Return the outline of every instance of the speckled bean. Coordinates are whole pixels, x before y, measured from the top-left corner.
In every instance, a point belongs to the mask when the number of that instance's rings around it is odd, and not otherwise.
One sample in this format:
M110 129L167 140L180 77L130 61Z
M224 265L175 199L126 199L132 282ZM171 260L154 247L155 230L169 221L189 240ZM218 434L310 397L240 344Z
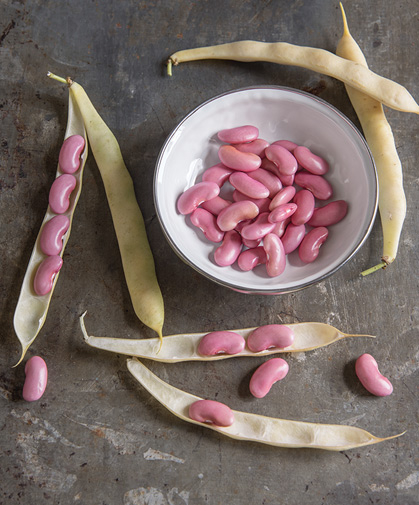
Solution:
M234 422L234 413L227 405L213 400L198 400L190 405L189 410L189 417L197 422L214 424L215 426L226 427L231 426Z
M85 139L80 135L73 135L65 139L60 150L59 157L59 165L63 173L70 174L76 173L80 166L80 157L83 151L85 144Z
M328 181L323 177L318 175L314 175L305 171L300 171L295 176L295 183L305 189L310 190L317 199L322 200L326 200L332 197L333 193L332 187Z
M293 199L293 203L297 204L297 209L292 216L291 220L292 224L297 225L301 225L307 223L312 216L314 211L315 203L315 199L313 193L306 189L302 189L296 193Z
M266 268L267 272L270 277L275 277L283 273L286 265L286 257L282 242L280 238L274 233L269 233L271 234L266 235L263 242L263 246L265 250L267 257L266 264Z
M229 180L230 184L236 189L248 197L256 199L266 198L269 197L270 192L268 188L263 184L257 180L250 177L250 176L243 172L236 171L230 175Z
M273 358L260 365L253 374L250 380L249 387L251 394L257 398L262 398L266 396L272 388L273 384L281 380L288 374L289 366L287 362L281 358Z
M222 241L224 237L224 233L219 228L216 222L216 218L213 214L206 210L202 208L197 208L190 214L190 218L193 225L201 229L201 230L207 239L213 242L218 243Z
M249 172L249 177L258 181L264 185L269 191L268 198L273 198L282 188L282 184L280 180L276 175L269 171L262 168L260 168L255 171Z
M52 211L57 214L63 214L68 210L70 203L69 199L72 192L75 189L77 182L76 178L70 174L63 174L55 179L50 189L49 196L49 204Z
M210 200L219 195L220 187L214 182L209 182L205 181L196 184L187 189L179 198L177 204L177 209L181 214L186 215L191 213L201 204L205 201Z
M268 219L272 223L276 223L284 220L292 216L297 210L297 205L294 203L287 203L278 206L273 209L270 213Z
M222 145L219 149L218 154L220 161L226 166L231 169L245 172L249 172L256 169L260 167L261 163L261 158L253 153L245 153L238 150L233 146L229 145Z
M41 231L39 245L43 253L49 256L57 255L61 252L63 245L62 237L67 231L70 224L70 219L64 215L57 215L45 223Z
M376 396L389 396L393 391L393 387L390 381L379 372L378 365L375 359L369 354L363 354L356 360L355 367L355 371L358 378L364 387L372 394Z
M213 215L218 216L219 213L224 209L230 205L231 205L231 202L220 197L221 196L216 196L216 197L202 203L201 206L204 209L212 213Z
M218 138L223 142L234 144L238 144L245 143L253 141L257 139L259 135L259 131L257 127L250 125L241 126L228 129L224 129L218 132Z
M313 215L309 221L308 220L308 225L315 227L322 226L330 226L339 222L346 216L348 208L347 202L343 200L337 200L329 203L323 207L317 208L314 209Z
M281 239L284 247L285 254L289 254L298 248L304 238L306 230L304 224L299 225L295 225L290 223L287 227Z
M45 295L51 291L55 277L62 267L63 261L61 257L57 255L48 256L42 261L37 270L34 279L34 290L36 294L40 296Z
M287 186L283 188L273 197L273 198L270 204L269 209L269 210L273 210L280 205L282 205L291 202L291 201L294 197L296 193L296 189L292 186Z
M327 173L329 168L327 161L311 152L311 150L304 146L299 146L294 149L293 154L297 160L300 165L305 169L311 173L317 175L323 175Z
M240 253L238 260L237 259L239 268L243 271L248 271L252 270L257 266L261 264L266 264L266 254L264 248L261 246L251 248L247 249Z
M314 261L318 256L320 248L326 240L328 236L328 232L327 228L323 227L314 228L306 234L299 247L299 256L301 260L305 263L310 263Z
M44 393L47 385L48 375L47 366L44 360L38 356L34 356L26 362L25 369L25 380L22 395L25 401L31 402L39 400Z
M269 142L263 139L259 138L255 140L247 143L235 144L236 149L242 152L251 153L255 154L262 158L265 156L265 149L269 146Z
M233 230L228 230L225 234L222 244L214 251L214 260L216 264L223 267L232 265L238 257L241 251L242 247L242 240L240 235L237 231Z
M264 325L257 328L248 336L247 343L248 348L253 352L261 352L273 347L280 348L285 348L291 345L294 340L294 333L292 329L286 325L276 324L271 324L269 325Z
M223 353L230 355L240 354L244 349L246 343L244 338L240 334L230 331L215 331L207 334L200 340L197 350L200 355L207 356L211 356Z
M202 176L202 182L214 182L221 187L229 178L233 171L233 170L226 167L221 163L212 166L205 170Z
M285 148L279 145L272 144L265 149L265 153L266 157L276 165L280 174L289 176L293 174L297 171L298 165L297 161L293 154Z
M256 204L248 200L241 201L235 202L229 206L222 210L219 214L217 218L217 223L219 227L222 231L227 231L232 230L236 227L238 223L244 220L251 219L255 218L259 213L259 209Z
M261 239L275 228L275 223L273 223L268 220L269 212L265 212L259 214L254 221L247 225L242 228L240 233L244 239L249 240L256 240Z

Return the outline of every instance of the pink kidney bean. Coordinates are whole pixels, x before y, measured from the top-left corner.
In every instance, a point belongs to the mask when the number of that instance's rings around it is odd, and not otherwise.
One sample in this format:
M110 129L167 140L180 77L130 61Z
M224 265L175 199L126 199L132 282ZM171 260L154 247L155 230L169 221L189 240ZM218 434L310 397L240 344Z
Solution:
M310 263L314 261L318 256L320 248L326 240L328 236L328 232L327 228L323 227L317 227L319 228L314 228L305 235L299 247L299 256L301 260L305 263Z
M265 154L267 158L275 164L278 168L279 173L282 175L289 176L293 175L297 171L298 165L297 161L293 154L285 148L279 145L272 144L265 149Z
M378 365L375 359L369 354L363 354L356 360L355 367L355 371L358 378L364 387L372 394L376 396L389 396L393 391L393 387L390 381L379 372Z
M247 240L257 240L262 238L273 230L276 224L268 221L269 212L265 212L258 215L255 220L243 227L240 232L243 238Z
M208 211L202 208L197 208L190 214L190 218L193 225L201 229L207 239L213 242L217 243L222 241L224 237L224 233L219 228L216 222L216 217Z
M250 201L254 203L258 208L259 209L259 213L263 212L267 212L269 210L269 206L271 201L270 198L254 199L247 196L235 189L232 195L233 201L237 202L242 201Z
M229 177L229 181L232 186L246 196L251 198L258 199L265 198L269 197L270 191L265 185L258 181L252 178L247 174L242 172L236 171Z
M328 181L321 176L312 174L304 171L300 171L295 176L295 183L303 188L311 191L315 197L321 200L326 200L332 197L333 191L332 187Z
M309 190L303 189L299 191L294 195L293 201L297 206L297 210L292 216L291 220L292 224L296 225L300 225L304 224L309 221L313 214L315 205L315 199L313 194Z
M214 182L200 182L187 189L179 198L177 204L177 209L181 214L186 215L191 213L202 203L219 195L220 187Z
M280 180L276 175L269 171L262 168L260 168L248 173L249 177L258 181L264 185L269 191L268 198L273 198L282 188L282 184Z
M78 135L73 135L64 140L60 150L59 157L59 165L62 171L67 174L73 174L79 169L80 165L80 156L84 148L85 144L85 140L82 136Z
M294 150L294 149L298 147L298 144L288 140L280 140L272 143L272 145L278 145L286 149L292 153Z
M255 218L259 213L259 209L256 204L248 200L241 201L235 202L229 206L222 210L219 214L217 218L217 223L219 227L222 231L228 231L232 230L236 227L238 223L244 220L251 219Z
M48 376L47 366L44 360L38 356L34 356L26 362L25 369L25 376L26 374L22 395L25 401L31 402L39 400L45 392Z
M200 355L207 356L213 356L222 353L230 355L240 354L244 350L246 342L244 338L239 334L231 331L215 331L207 334L200 340L197 350Z
M215 426L226 427L231 426L234 422L234 413L228 406L220 402L209 400L198 400L190 405L189 410L189 417L197 422L214 424Z
M38 268L34 278L34 290L37 295L41 296L46 294L50 292L52 288L55 276L60 270L62 266L63 262L62 258L56 254L52 256L47 256L41 263Z
M62 237L67 231L70 224L70 219L64 215L57 215L45 223L45 224L41 232L39 244L43 253L49 256L57 255L61 252L63 245Z
M268 219L271 223L276 223L284 220L292 216L297 210L297 205L294 203L287 203L278 206L273 209L269 214Z
M287 227L281 239L284 247L285 254L289 254L298 248L304 238L306 230L304 224L299 225L295 225L290 223Z
M275 227L272 232L273 233L277 235L280 239L283 236L291 220L291 218L288 218L283 221L282 221L275 223Z
M343 219L347 215L348 206L347 202L343 200L336 200L338 201L331 202L323 207L317 208L314 209L313 215L307 224L314 227L323 226L330 226L337 223Z
M218 132L218 138L223 142L234 144L238 144L245 143L253 141L257 139L259 135L259 131L257 127L250 125L241 126L222 130Z
M243 271L248 271L252 270L257 266L261 264L266 264L266 254L264 248L261 246L251 248L247 249L240 253L238 260L237 259L239 268Z
M297 160L300 165L305 169L311 173L317 175L323 175L328 172L329 168L327 161L311 152L307 147L299 146L294 149L293 154Z
M236 149L242 152L251 153L255 154L262 158L265 156L265 149L269 146L269 142L263 139L258 138L258 139L252 141L247 143L235 144Z
M281 358L273 358L260 365L253 374L249 384L250 393L257 398L263 398L268 394L274 383L275 383L282 379L288 374L289 366L287 362Z
M269 210L273 210L280 205L282 205L291 202L291 201L294 197L296 193L296 189L292 186L287 186L283 188L273 197L269 207Z
M260 167L261 163L261 158L253 153L245 153L238 150L232 145L224 145L219 148L218 154L220 161L226 166L234 170L238 170L244 172L249 172L254 170Z
M218 216L219 213L224 209L230 205L231 205L231 202L222 198L218 196L216 196L216 197L202 203L200 206L204 209L212 213L213 215Z
M294 340L294 332L290 327L278 324L271 324L258 327L248 336L247 343L248 348L253 352L260 352L273 347L282 348L290 347Z
M262 159L261 166L260 168L267 170L272 173L278 177L279 177L279 173L278 168L274 163L267 158L266 157Z
M226 167L221 163L219 163L205 170L202 176L202 182L214 182L221 187L228 179L233 172L233 170Z
M237 231L233 230L228 230L225 234L222 244L214 251L214 260L216 264L223 267L232 265L236 260L241 252L242 246L242 240L240 235Z
M295 180L295 174L289 175L284 175L279 173L278 177L279 177L283 186L291 186L294 184Z
M76 186L77 182L76 178L72 175L68 174L63 174L55 179L50 189L49 196L49 204L52 211L57 214L62 214L68 210L70 203L69 196Z
M272 233L266 235L263 242L263 246L267 256L266 265L267 273L270 277L274 277L278 276L283 273L286 265L286 258L283 245L281 239L276 235Z

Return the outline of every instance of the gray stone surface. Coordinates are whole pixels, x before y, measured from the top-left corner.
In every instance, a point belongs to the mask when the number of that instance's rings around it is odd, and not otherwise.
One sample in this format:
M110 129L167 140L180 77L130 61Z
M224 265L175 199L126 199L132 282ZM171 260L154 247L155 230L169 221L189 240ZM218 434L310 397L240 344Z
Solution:
M244 39L290 42L334 51L342 30L338 2L327 0L299 1L104 1L0 0L0 111L1 123L0 252L1 353L0 390L0 503L21 504L193 505L210 504L350 504L411 505L419 503L418 433L417 246L417 189L418 117L386 109L403 164L408 210L397 261L385 271L361 279L359 273L380 258L382 239L379 218L360 253L332 277L302 292L280 296L245 296L209 282L180 261L165 240L155 214L152 196L153 170L161 145L180 119L202 101L227 90L257 84L278 84L316 92L359 125L341 82L300 68L261 63L207 62L183 64L169 80L162 62L178 49ZM87 160L83 189L65 256L65 264L53 297L47 321L27 356L42 355L49 366L48 388L40 401L28 404L21 397L25 367L12 368L20 353L13 329L13 315L25 270L44 213L66 124L67 90L46 77L47 70L72 77L82 84L119 141L144 215L166 307L165 334L245 327L274 322L322 321L348 332L377 334L377 340L348 340L313 352L287 357L291 372L264 400L252 399L247 388L250 374L263 359L233 359L215 363L147 364L158 376L183 390L225 402L235 409L290 419L356 425L383 437L406 431L401 438L356 450L333 453L318 450L284 449L231 440L211 431L180 421L155 401L127 372L125 356L92 350L83 341L77 317L86 309L88 331L99 336L153 337L134 315L124 280L116 240L100 176L92 156ZM413 0L393 1L345 2L351 30L366 55L371 69L405 85L417 99L418 4ZM394 385L394 394L386 398L370 397L355 380L353 361L363 352L371 352Z

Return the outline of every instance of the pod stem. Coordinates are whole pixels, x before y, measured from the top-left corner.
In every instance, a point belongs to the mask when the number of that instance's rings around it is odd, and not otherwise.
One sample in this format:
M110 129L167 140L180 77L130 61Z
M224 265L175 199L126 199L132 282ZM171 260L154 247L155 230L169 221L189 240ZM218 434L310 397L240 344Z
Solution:
M389 263L383 260L382 259L381 263L374 266L362 272L361 273L360 275L364 277L381 269L385 269Z
M167 74L168 76L172 76L172 60L170 57L167 62Z

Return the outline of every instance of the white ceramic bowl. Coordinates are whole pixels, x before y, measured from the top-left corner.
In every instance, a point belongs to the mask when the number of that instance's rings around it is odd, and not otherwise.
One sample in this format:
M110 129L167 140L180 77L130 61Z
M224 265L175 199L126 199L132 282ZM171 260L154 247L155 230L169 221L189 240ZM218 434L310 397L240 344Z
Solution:
M359 249L369 234L377 211L378 185L374 162L366 142L355 126L338 110L323 100L304 92L289 88L266 86L231 91L204 102L184 118L169 136L162 148L157 161L154 183L154 199L158 217L164 233L175 252L189 265L206 277L222 285L243 293L277 294L295 291L325 279L348 261ZM309 148L329 162L330 169L326 177L332 185L334 194L331 200L343 199L348 202L348 214L341 222L329 228L329 236L316 260L309 264L302 263L296 251L288 255L286 269L282 275L272 278L267 275L265 267L261 265L249 272L243 272L236 265L229 267L220 267L213 261L213 253L217 246L206 239L201 231L192 225L188 216L181 215L175 207L181 193L200 180L205 169L219 162L217 154L220 142L217 138L218 130L250 124L259 127L260 137L270 142L281 139L287 139Z

